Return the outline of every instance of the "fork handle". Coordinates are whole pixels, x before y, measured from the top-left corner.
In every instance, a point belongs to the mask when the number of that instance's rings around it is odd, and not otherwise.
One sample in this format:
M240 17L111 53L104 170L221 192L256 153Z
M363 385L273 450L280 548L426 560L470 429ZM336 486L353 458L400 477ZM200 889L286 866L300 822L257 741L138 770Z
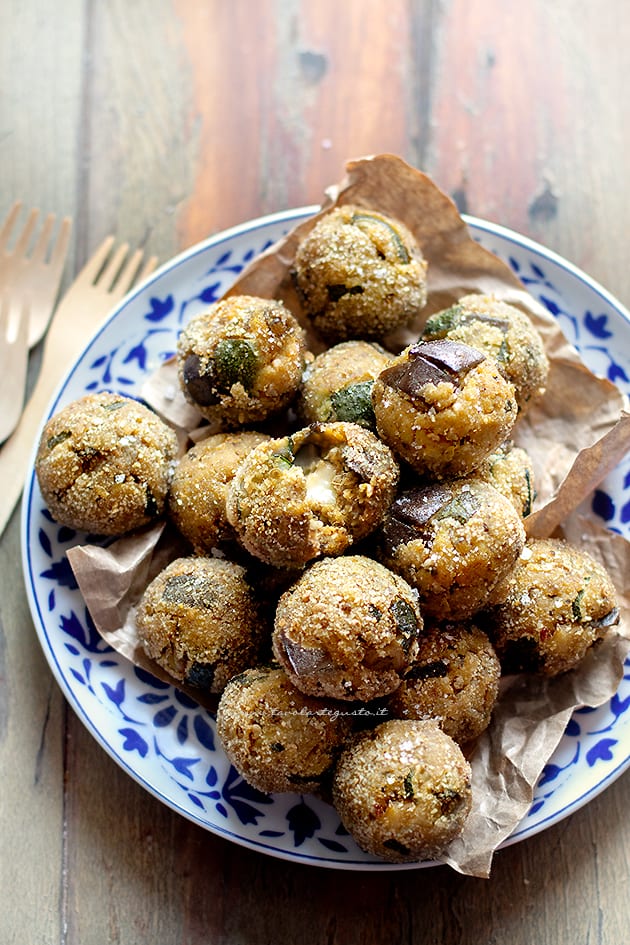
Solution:
M96 327L87 316L82 325L73 324L71 334L63 330L63 314L58 311L46 337L39 375L16 429L0 449L0 479L3 484L0 494L0 534L1 536L21 495L32 454L36 447L36 440L47 407L68 365L78 356L94 333Z

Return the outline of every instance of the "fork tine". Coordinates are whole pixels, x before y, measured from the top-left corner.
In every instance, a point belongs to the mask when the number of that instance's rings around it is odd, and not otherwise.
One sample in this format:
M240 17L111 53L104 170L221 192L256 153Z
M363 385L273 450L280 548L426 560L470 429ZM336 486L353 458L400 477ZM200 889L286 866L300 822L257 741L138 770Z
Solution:
M134 285L141 283L155 268L157 264L157 256L150 257L145 263L140 271L140 267L144 254L142 250L136 250L124 266L119 275L111 291L117 296L121 298Z
M24 301L20 309L11 305L11 297L3 296L0 302L0 322L4 347L2 358L2 369L0 373L0 401L3 407L0 417L0 442L4 441L11 434L18 422L23 408L28 358L28 343L29 305Z
M30 212L25 225L15 245L14 254L17 257L23 257L26 253L31 237L33 233L39 217L39 210L33 207Z
M106 237L87 262L81 271L79 275L92 283L95 282L105 263L114 244L115 240L113 235Z
M70 217L65 217L62 221L56 242L53 247L50 258L50 264L53 269L57 269L63 267L68 249L72 227L72 223Z
M4 252L9 242L12 230L19 215L23 205L22 201L16 201L6 216L2 229L0 232L0 251Z
M54 214L49 214L44 222L42 229L31 254L31 258L33 262L38 264L43 262L46 256L51 235L56 218Z
M129 244L125 243L118 246L99 277L99 282L106 291L111 291L114 287L129 249Z
M142 260L143 254L142 250L135 250L120 270L118 274L113 288L117 294L124 295L134 282Z
M9 306L7 297L3 295L0 298L0 338L4 338L7 336L9 319Z
M156 268L158 264L158 258L156 255L149 257L136 279L136 284L143 282Z

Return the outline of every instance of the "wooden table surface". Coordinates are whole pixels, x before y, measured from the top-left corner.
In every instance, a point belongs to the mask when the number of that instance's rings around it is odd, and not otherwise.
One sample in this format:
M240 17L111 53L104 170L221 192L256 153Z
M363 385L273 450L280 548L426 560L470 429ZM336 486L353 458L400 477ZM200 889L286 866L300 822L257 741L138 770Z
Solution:
M346 159L376 152L394 152L425 171L468 212L514 228L568 257L630 306L627 217L630 206L628 61L630 10L627 0L528 0L248 0L4 0L0 10L0 216L18 198L76 221L65 283L108 232L143 246L164 260L212 233L259 215L320 201L325 186L342 178ZM490 880L464 877L446 868L369 874L297 866L232 844L193 825L148 794L110 759L67 705L38 646L21 579L19 517L16 511L0 544L0 941L6 945L118 943L376 943L393 942L620 945L630 935L630 827L627 815L630 775L625 774L587 806L535 837L498 852Z

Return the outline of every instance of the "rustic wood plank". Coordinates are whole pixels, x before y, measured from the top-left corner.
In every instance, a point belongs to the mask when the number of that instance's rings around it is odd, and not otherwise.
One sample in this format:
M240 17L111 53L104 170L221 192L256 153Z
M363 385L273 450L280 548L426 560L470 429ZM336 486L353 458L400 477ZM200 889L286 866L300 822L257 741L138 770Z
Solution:
M191 110L196 124L198 141L194 154L195 177L193 194L180 215L181 240L187 245L217 230L260 214L321 201L325 187L342 177L346 159L386 150L407 154L410 138L405 108L408 92L405 77L412 53L408 46L408 4L402 0L388 3L387 28L382 30L380 17L366 15L365 4L353 0L344 6L343 29L334 29L339 7L333 0L324 0L316 5L299 0L265 0L254 5L244 0L237 0L228 7L219 0L197 5L180 0L176 4L189 60L194 63Z
M623 219L615 209L630 199L627 158L630 141L630 106L626 97L616 92L625 82L630 23L617 2L598 7L584 2L550 4L538 0L517 13L507 4L488 4L455 0L438 26L433 98L433 132L428 169L441 187L456 196L461 209L503 224L533 237L564 255L609 287L627 305L630 300L630 277L624 258Z
M346 158L390 149L431 173L471 211L519 229L565 253L629 302L623 207L627 200L628 107L618 93L624 86L630 23L622 0L597 7L582 0L536 1L518 15L500 0L402 2L263 0L259 3L189 0L92 3L7 0L0 14L0 150L0 212L19 194L57 213L76 215L76 264L111 230L165 258L210 233L262 213L319 200L323 187L340 177ZM0 546L0 758L4 778L0 806L0 939L4 942L124 942L241 943L435 941L460 945L595 942L616 945L627 937L630 842L625 827L629 774L568 820L498 854L490 881L462 877L445 868L380 874L322 870L276 860L210 835L161 804L117 767L64 702L37 645L20 581L18 523L15 516Z
M64 883L64 737L66 706L37 641L27 604L20 565L19 511L15 513L0 544L0 763L3 789L0 794L0 888L3 894L0 915L0 940L8 943L61 941L63 937ZM0 12L0 87L3 93L0 114L0 215L19 197L47 213L76 216L76 146L81 90L83 3L66 0L62 9L39 0L27 4L6 0ZM69 280L75 255L71 249L64 282Z
M188 142L187 84L190 76L189 65L181 58L178 28L167 0L130 4L118 1L105 4L91 4L85 35L85 63L81 139L81 173L77 176L81 214L76 230L81 262L108 233L115 233L133 246L140 246L166 260L180 248L175 223L176 210L191 190L191 163Z

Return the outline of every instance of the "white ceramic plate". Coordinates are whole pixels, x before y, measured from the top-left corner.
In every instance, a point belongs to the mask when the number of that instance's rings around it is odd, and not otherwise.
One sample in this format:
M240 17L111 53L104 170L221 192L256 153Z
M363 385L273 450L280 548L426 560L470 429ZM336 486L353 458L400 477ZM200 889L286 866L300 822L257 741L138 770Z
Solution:
M44 506L34 475L26 483L22 525L24 574L34 622L45 655L67 699L86 726L120 766L160 800L204 828L246 846L286 859L337 868L382 870L417 867L385 864L359 850L328 805L310 796L288 795L266 796L249 787L230 765L217 741L213 717L175 689L138 670L105 645L93 627L64 554L71 545L86 541L85 537L53 522ZM174 349L176 336L183 323L222 294L247 262L316 209L303 208L253 221L208 239L166 264L118 306L68 374L49 407L49 414L86 393L106 389L137 396L144 378ZM580 271L548 250L506 229L472 218L466 218L474 237L509 263L534 297L548 307L591 368L630 392L630 316L614 298ZM600 709L575 712L559 746L542 774L531 809L507 842L528 837L568 815L601 791L630 764L630 673L628 668L616 695ZM603 518L609 527L630 537L630 461L623 463L592 496L593 513Z

